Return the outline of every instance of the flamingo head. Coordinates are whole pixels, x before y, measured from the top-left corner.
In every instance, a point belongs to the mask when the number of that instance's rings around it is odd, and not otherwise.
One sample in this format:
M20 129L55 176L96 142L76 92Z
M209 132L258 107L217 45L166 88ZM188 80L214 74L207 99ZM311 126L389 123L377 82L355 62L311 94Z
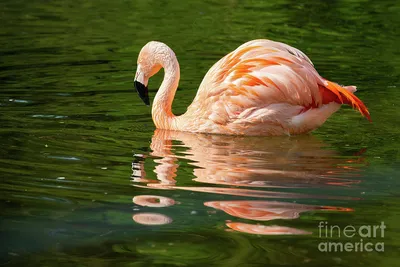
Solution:
M146 44L141 50L138 57L137 64L137 69L134 81L134 85L140 97L146 105L150 104L148 93L148 82L149 78L157 73L162 67L159 60L157 56L159 52L157 48L159 46L159 42L154 42L154 41Z

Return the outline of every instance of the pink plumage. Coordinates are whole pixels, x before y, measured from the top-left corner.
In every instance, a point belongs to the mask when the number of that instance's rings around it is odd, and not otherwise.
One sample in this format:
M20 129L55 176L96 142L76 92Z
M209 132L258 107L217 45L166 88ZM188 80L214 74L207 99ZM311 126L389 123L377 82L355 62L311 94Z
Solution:
M150 42L143 47L138 58L138 69L134 80L146 90L148 79L163 67L165 71L164 79L154 99L152 109L153 120L157 128L183 131L239 135L287 135L304 133L314 130L323 124L327 118L339 109L342 104L350 104L370 120L369 113L365 105L354 94L355 86L342 87L321 77L315 69L309 58L301 51L288 45L268 40L253 40L242 45L218 61L206 74L192 103L184 114L180 116L173 116L171 108L180 77L178 62L174 53L167 45L159 42Z

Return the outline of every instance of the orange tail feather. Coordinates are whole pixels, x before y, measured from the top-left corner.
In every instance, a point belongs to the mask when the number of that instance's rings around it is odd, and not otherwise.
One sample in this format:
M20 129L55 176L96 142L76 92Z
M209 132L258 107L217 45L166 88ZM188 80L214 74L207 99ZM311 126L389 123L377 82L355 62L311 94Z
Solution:
M348 91L346 88L342 87L335 83L327 81L328 85L326 86L319 85L319 88L322 98L323 105L333 101L340 104L346 104L350 105L355 109L356 109L364 116L370 121L371 121L370 113L365 105L359 98L354 95L351 91L355 91L355 87L350 87Z

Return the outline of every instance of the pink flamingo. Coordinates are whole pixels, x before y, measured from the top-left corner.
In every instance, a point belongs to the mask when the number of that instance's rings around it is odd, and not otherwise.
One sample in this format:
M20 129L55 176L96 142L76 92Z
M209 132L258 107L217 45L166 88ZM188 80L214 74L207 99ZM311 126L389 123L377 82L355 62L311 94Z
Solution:
M306 133L315 129L322 125L326 119L339 109L342 104L347 104L360 111L362 115L370 120L369 111L362 101L353 94L356 90L356 86L348 86L344 87L323 78L318 74L309 58L301 51L288 45L268 40L253 40L240 46L217 62L206 74L192 103L184 114L176 117L172 112L172 104L178 85L180 77L180 70L178 61L173 51L164 43L153 41L146 44L140 52L137 64L137 70L134 83L139 95L146 104L150 104L147 87L149 78L157 73L163 67L165 71L164 79L154 99L152 107L152 118L157 128L182 131L238 135L286 135Z

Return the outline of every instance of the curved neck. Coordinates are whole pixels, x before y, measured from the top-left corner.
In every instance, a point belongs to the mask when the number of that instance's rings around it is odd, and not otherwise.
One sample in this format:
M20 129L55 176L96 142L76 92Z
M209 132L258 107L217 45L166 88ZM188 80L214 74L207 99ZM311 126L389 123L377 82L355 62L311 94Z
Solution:
M176 116L172 112L172 104L178 85L180 77L180 69L179 64L176 57L174 53L170 49L170 53L164 54L158 58L159 63L164 69L164 78L162 83L154 99L152 107L152 117L155 124L157 128L164 129L176 129Z

